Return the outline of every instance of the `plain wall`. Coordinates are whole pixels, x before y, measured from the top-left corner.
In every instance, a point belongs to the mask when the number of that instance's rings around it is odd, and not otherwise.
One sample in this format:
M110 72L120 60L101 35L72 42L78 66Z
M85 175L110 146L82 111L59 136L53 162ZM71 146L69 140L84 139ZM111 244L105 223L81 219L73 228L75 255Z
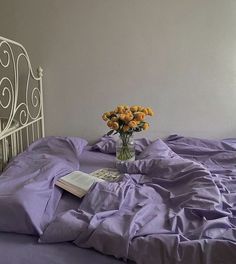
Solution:
M211 138L236 137L236 0L90 0L0 0L0 35L16 40L25 46L35 67L41 65L44 70L44 91L46 135L67 135L80 136L89 140L94 140L109 131L101 117L102 113L113 108L119 104L139 104L152 107L156 113L154 117L149 119L151 126L148 132L139 136L161 137L174 134Z

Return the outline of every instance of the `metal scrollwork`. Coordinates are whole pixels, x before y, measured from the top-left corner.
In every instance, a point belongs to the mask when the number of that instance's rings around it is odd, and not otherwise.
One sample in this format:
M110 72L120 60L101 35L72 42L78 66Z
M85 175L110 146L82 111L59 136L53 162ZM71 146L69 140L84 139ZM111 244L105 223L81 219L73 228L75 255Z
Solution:
M22 104L18 106L22 106L23 109L20 110L19 120L21 125L23 125L27 124L29 117L27 105L23 103L24 104ZM20 108L21 107L17 108L20 109Z
M7 63L4 63L0 55L0 62L1 66L5 68L9 67L10 63L10 55L9 51L7 51L4 47L3 50L3 54L7 57L6 62ZM0 48L2 48L4 44L9 47L8 43L6 41L2 41L0 44ZM12 52L12 51L10 48L11 52Z
M34 75L28 55L24 47L20 44L2 37L0 37L0 111L4 116L0 115L0 119L2 116L8 120L3 130L0 129L0 140L8 130L12 124L13 120L17 120L22 128L23 127L30 123L38 120L42 120L42 130L44 130L43 123L43 107L42 84L42 69L38 68L38 76ZM25 60L27 67L27 77L25 86L23 88L20 82L20 61ZM2 71L6 76L1 77ZM44 136L44 131L41 132Z
M33 106L36 107L39 105L39 99L38 99L40 96L40 92L38 88L39 87L35 87L32 92L31 101ZM37 92L38 95L36 95Z
M0 84L0 106L4 109L10 108L9 107L12 101L13 87L12 83L11 82L9 78L5 77L1 79ZM10 88L7 86L3 86L3 84L5 80L9 82ZM4 102L5 100L5 104Z

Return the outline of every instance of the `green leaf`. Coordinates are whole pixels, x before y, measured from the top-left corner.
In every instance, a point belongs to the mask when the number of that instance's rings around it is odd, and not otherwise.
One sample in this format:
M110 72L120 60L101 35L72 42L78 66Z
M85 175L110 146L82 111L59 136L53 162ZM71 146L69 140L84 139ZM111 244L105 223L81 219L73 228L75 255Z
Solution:
M136 132L140 132L142 129L139 127L135 127L137 128L134 128L135 133Z
M107 134L109 136L113 134L114 130L110 130Z

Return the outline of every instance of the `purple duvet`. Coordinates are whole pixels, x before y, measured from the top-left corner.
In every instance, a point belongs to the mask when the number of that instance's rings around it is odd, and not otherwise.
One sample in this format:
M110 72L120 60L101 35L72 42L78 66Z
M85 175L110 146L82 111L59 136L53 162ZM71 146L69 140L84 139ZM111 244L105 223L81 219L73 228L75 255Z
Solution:
M18 157L8 168L0 179L0 212L1 216L0 225L0 230L5 230L7 221L15 222L11 217L14 212L17 217L15 224L21 223L22 227L16 231L28 233L36 230L41 235L40 242L45 243L72 241L81 248L93 248L103 253L124 259L130 259L138 263L158 264L163 263L236 263L236 140L230 140L216 141L172 136L165 141L157 140L147 145L140 151L136 161L119 165L119 170L123 172L123 178L117 183L98 183L93 185L89 192L84 198L78 210L71 210L58 214L51 220L57 199L54 198L58 190L53 187L53 181L67 171L75 169L76 165L76 156L80 154L84 145L75 141L69 144L70 151L64 155L59 150L60 160L57 159L57 144L50 151L46 146L45 151L52 152L51 166L47 167L41 172L27 171L27 181L30 181L30 187L24 189L22 179L26 176L22 174L18 175L19 167L16 166L25 159L24 155ZM43 142L39 142L34 148L28 150L32 157L38 154L38 149L44 148ZM63 145L64 140L60 138L58 145ZM5 231L12 231L13 223ZM39 212L30 208L39 208ZM1 187L3 181L5 188ZM20 192L19 197L15 194Z

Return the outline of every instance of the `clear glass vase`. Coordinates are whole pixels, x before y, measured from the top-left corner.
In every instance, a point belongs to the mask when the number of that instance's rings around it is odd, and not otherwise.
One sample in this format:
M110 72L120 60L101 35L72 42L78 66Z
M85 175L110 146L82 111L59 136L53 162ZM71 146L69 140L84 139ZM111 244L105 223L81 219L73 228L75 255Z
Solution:
M116 158L117 162L121 162L134 161L135 159L135 152L134 141L132 135L128 134L121 134L119 137L119 138L116 143Z

